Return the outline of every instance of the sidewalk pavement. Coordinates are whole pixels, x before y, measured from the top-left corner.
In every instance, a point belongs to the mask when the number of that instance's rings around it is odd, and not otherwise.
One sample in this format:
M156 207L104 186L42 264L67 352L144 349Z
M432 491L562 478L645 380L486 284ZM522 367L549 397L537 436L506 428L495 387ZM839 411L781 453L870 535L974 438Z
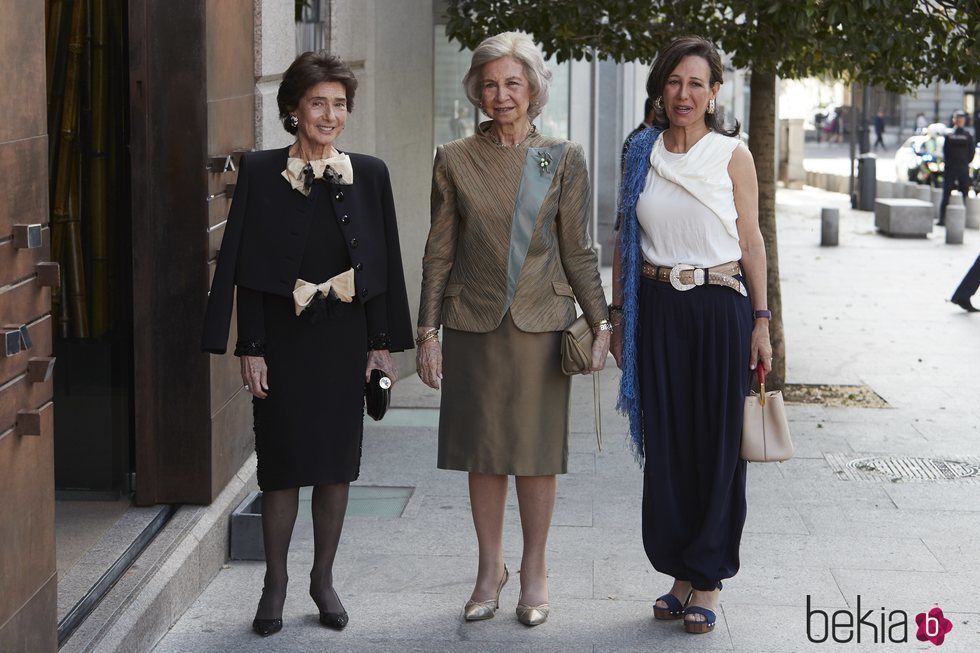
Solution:
M551 619L533 630L520 625L513 614L519 592L520 528L513 488L508 501L504 553L512 574L495 619L467 625L460 616L475 579L476 561L465 474L435 469L438 395L410 377L395 386L396 409L381 424L366 423L360 485L410 486L415 489L401 518L349 517L336 564L336 586L352 618L341 634L320 627L306 588L312 557L312 530L307 506L297 524L290 556L291 580L282 633L261 640L249 628L262 583L262 563L231 562L156 647L158 653L229 651L737 651L749 653L804 651L933 650L934 644L916 641L915 615L938 605L954 625L940 651L980 651L980 486L977 479L919 481L853 480L831 462L871 455L900 455L980 462L980 402L976 401L980 359L980 319L945 301L978 252L980 233L968 230L964 246L946 246L939 228L926 240L895 240L875 234L871 213L850 211L846 196L809 189L778 192L779 250L789 382L868 385L891 405L883 409L796 405L788 407L797 453L791 462L749 465L748 507L739 574L725 584L715 633L697 636L684 634L680 623L653 621L651 604L671 583L652 569L644 554L640 532L641 472L626 449L624 420L612 409L620 372L611 363L601 374L605 449L596 453L590 380L579 377L574 381L569 475L561 477L549 546ZM864 617L860 642L811 644L807 635L807 597L813 609L837 614L838 624ZM820 207L841 208L840 247L820 249ZM884 638L883 619L896 639L901 636L896 609L908 614L908 642L894 645L868 642ZM809 619L814 639L827 634L820 612ZM857 636L857 629L840 627L837 639Z

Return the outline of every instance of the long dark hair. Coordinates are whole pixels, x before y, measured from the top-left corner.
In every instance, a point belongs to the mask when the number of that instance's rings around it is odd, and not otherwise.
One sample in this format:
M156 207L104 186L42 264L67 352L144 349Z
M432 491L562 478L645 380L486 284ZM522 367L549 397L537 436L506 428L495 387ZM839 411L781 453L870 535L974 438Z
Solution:
M717 83L723 83L723 68L720 56L714 45L705 39L697 36L683 36L675 39L658 55L651 69L646 86L648 97L654 100L661 97L668 78L684 57L695 56L703 58L708 64L710 72L709 87ZM733 129L726 131L718 120L717 113L705 112L705 123L711 130L728 136L738 136L740 129L740 125L736 119ZM670 126L665 111L654 104L654 126L664 129Z
M325 50L305 52L297 57L285 72L277 94L279 116L285 130L292 134L296 134L298 129L290 124L290 112L297 109L301 100L309 89L322 82L340 82L345 88L348 113L353 111L354 97L358 84L357 80L348 65L341 58L330 54Z

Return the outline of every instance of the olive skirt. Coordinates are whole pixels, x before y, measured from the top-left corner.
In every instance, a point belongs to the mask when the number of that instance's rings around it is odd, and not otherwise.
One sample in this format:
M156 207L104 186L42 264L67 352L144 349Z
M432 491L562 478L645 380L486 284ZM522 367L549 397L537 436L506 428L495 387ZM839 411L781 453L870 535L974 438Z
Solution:
M501 475L532 476L563 474L567 472L570 380L560 369L560 332L527 333L517 329L509 311L493 332L477 333L444 329L442 392L439 429L438 468Z

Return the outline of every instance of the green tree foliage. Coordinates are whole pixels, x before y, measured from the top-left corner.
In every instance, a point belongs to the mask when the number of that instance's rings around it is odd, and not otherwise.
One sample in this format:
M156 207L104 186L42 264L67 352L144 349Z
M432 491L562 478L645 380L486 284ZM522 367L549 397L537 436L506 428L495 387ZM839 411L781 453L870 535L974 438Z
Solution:
M696 33L713 41L733 58L735 67L770 70L784 78L827 76L881 86L901 93L938 78L971 85L980 75L980 0L512 0L448 0L448 35L470 49L488 36L512 29L532 34L548 56L556 56L559 62L571 59L610 58L619 61L652 62L660 46L679 34Z
M768 297L774 316L771 326L775 362L770 385L781 386L785 377L785 350L781 314L775 216L775 172L774 167L776 78L825 76L904 92L938 79L968 84L980 81L980 0L448 0L447 35L472 49L485 37L513 29L531 34L546 54L559 60L606 59L651 63L659 48L680 34L698 34L714 42L731 57L735 67L751 70L751 100L749 112L749 147L755 159L759 184L759 218L769 258Z

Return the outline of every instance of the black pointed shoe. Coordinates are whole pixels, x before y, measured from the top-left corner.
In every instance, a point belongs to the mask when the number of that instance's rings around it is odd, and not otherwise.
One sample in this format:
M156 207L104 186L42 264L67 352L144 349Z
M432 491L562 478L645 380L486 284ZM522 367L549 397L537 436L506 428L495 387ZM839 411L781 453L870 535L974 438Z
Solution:
M950 301L968 312L980 312L980 310L973 306L969 298L961 298L953 297Z
M321 625L339 631L343 630L349 622L349 617L347 612L332 613L320 611L319 618Z
M279 632L283 626L283 622L281 618L269 619L263 619L255 618L252 623L252 628L254 632L263 637L269 636Z

